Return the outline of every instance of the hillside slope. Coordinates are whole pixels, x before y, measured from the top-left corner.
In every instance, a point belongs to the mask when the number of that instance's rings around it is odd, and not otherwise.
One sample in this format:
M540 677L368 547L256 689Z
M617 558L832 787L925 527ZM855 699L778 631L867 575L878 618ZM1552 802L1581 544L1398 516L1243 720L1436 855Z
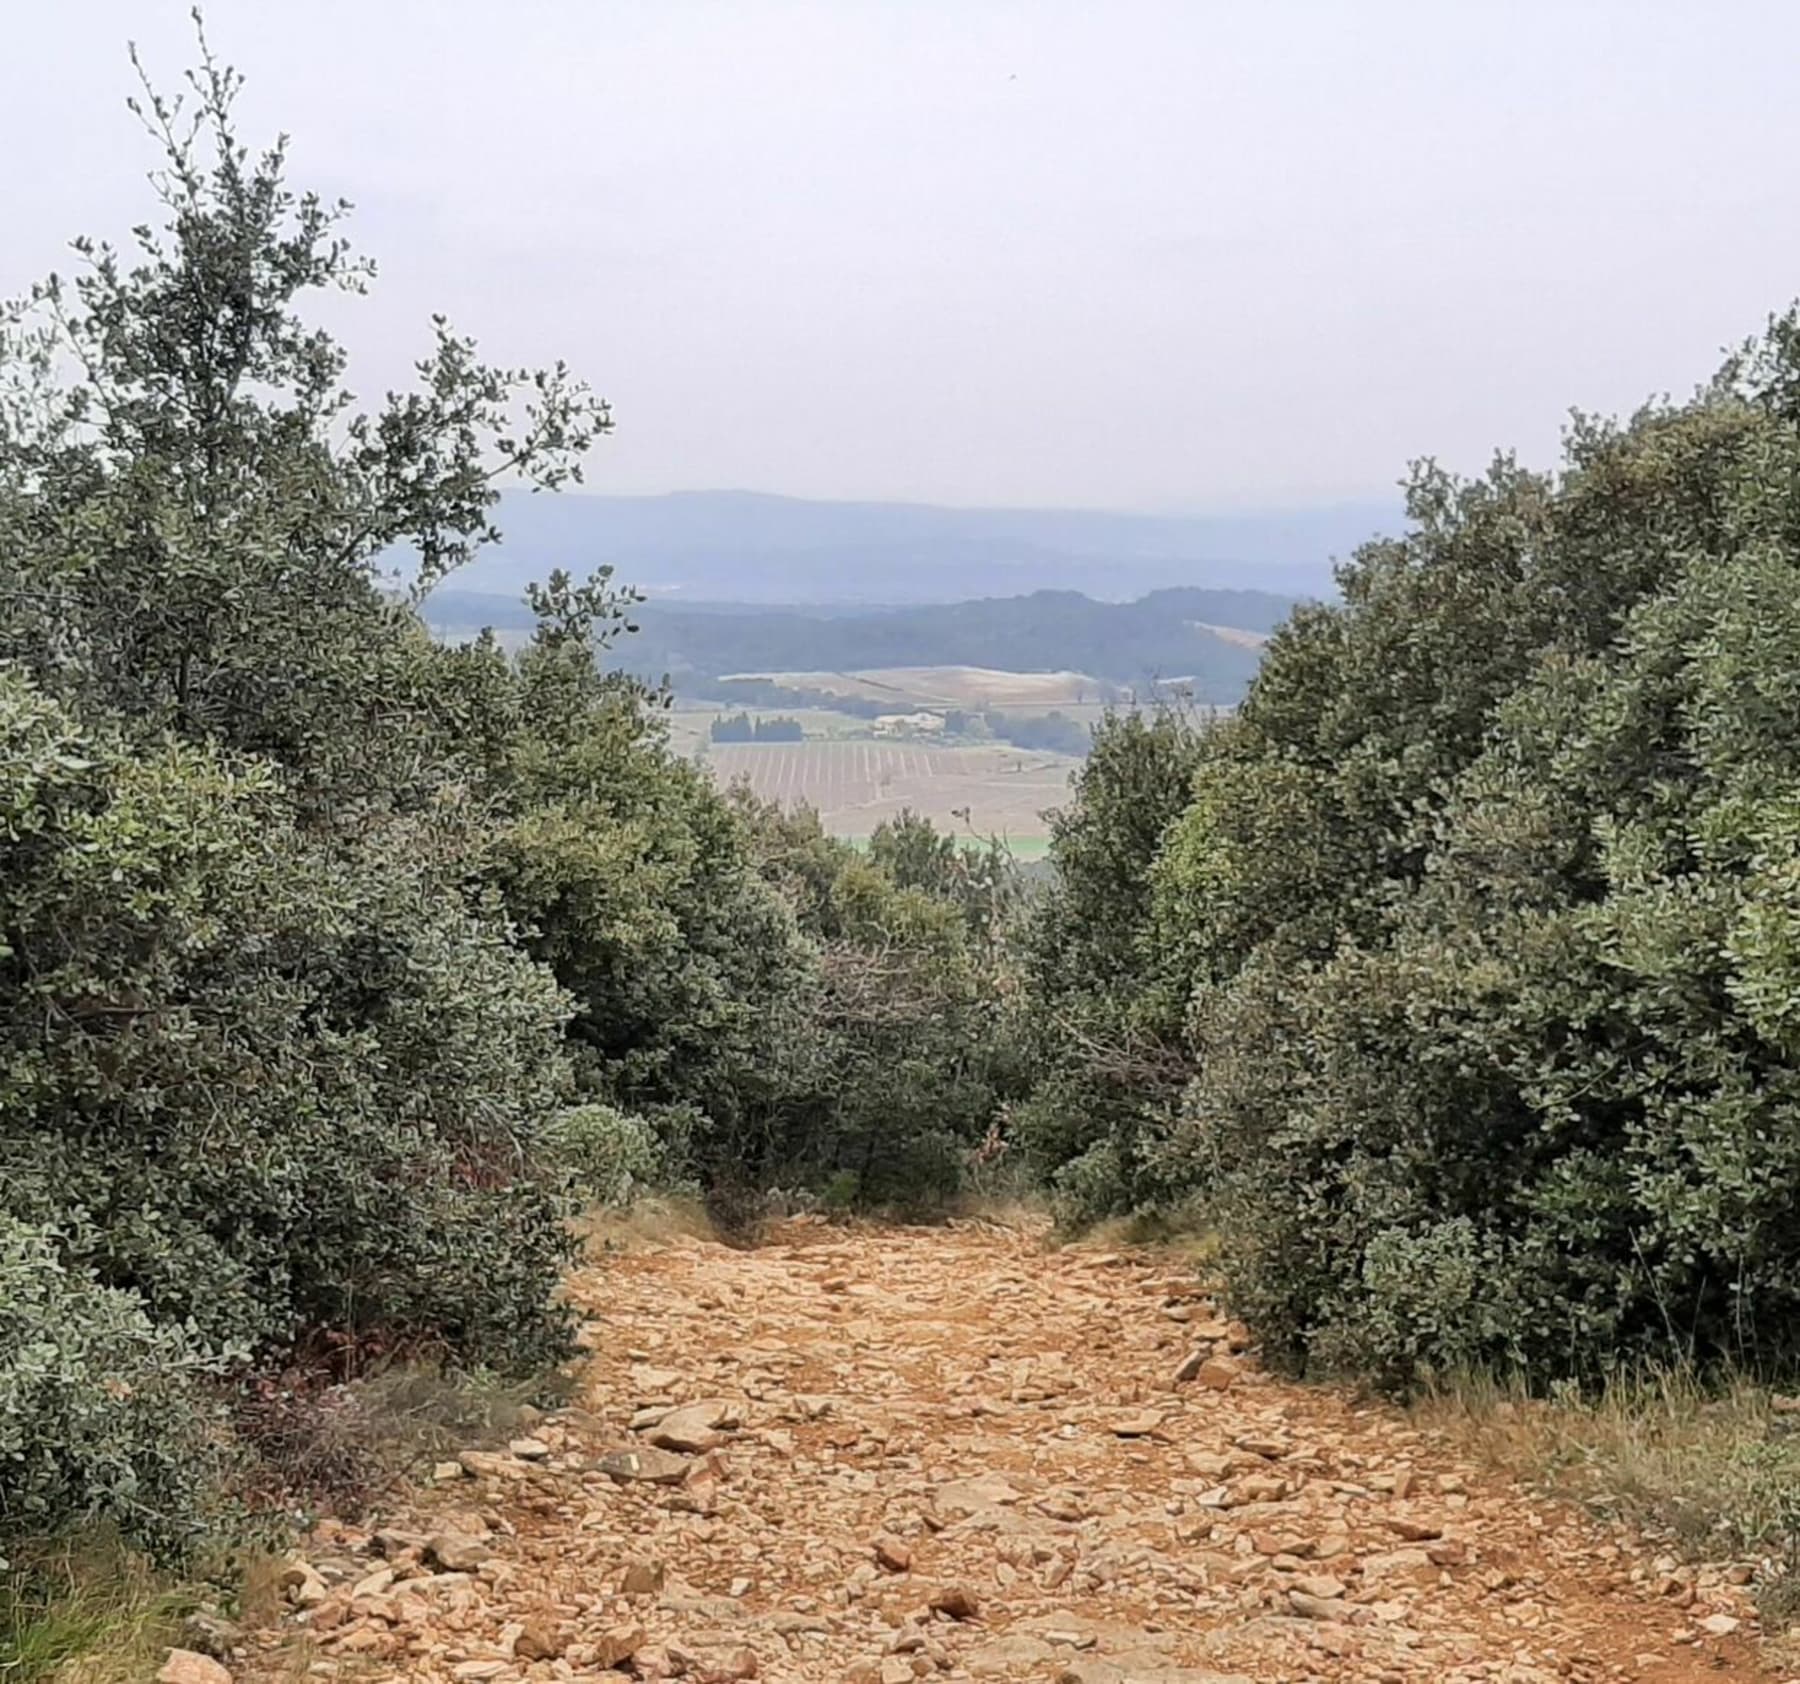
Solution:
M726 600L766 603L923 603L1074 588L1115 601L1180 586L1252 588L1292 594L1324 594L1332 589L1331 564L1377 533L1396 529L1400 510L1381 502L1211 516L1158 516L1057 509L965 509L890 503L812 501L740 492L688 492L656 497L506 495L498 518L506 543L478 560L458 581L465 589L511 595L557 566L582 574L605 562L634 584L691 601Z
M1291 611L1293 599L1268 592L1171 588L1128 603L1101 602L1073 591L1040 591L1024 596L914 607L824 612L818 608L693 605L652 599L635 612L639 632L621 642L614 657L628 669L654 678L668 675L683 694L706 695L723 674L869 670L902 667L976 667L1018 672L1078 672L1125 686L1184 678L1203 701L1236 701L1261 658L1251 635L1267 633ZM443 635L463 635L483 625L518 629L530 621L519 602L455 589L438 591L427 605L427 620Z

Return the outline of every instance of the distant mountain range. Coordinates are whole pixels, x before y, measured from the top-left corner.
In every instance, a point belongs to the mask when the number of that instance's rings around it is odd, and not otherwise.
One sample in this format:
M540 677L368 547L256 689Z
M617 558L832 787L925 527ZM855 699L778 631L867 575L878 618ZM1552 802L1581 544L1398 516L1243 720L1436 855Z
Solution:
M624 582L681 600L795 605L944 603L1049 590L1079 591L1094 599L1123 601L1169 587L1241 588L1307 597L1331 592L1331 564L1369 537L1398 526L1398 507L1371 503L1253 514L1158 516L1074 510L950 508L907 504L810 501L751 493L704 491L649 497L507 494L498 519L506 541L456 577L457 589L512 597L556 566L581 574L610 561Z
M876 608L695 604L652 598L633 613L640 631L619 641L608 662L654 680L668 675L679 694L695 698L743 699L746 691L728 675L851 672L889 668L962 666L1018 672L1073 672L1133 689L1181 679L1201 702L1234 703L1257 668L1260 637L1278 625L1295 604L1291 597L1260 591L1185 588L1156 591L1129 603L1102 602L1069 590L942 604ZM485 626L518 633L532 621L518 598L443 587L427 599L424 618L441 636L461 638Z

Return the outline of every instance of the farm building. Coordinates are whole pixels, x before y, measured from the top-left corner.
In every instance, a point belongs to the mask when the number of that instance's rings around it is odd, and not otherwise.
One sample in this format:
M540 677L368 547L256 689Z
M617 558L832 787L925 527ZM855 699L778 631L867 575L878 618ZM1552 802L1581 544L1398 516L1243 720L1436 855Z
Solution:
M878 716L873 723L874 733L881 736L899 737L941 734L946 726L942 715L921 711L911 713Z

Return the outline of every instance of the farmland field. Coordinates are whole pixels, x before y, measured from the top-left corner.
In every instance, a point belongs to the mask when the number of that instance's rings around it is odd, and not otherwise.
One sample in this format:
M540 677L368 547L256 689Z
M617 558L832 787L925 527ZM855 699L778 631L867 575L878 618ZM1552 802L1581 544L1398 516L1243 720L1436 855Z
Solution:
M1069 775L1078 763L1068 757L1001 746L938 747L926 744L849 740L775 744L714 744L706 752L705 761L721 784L744 779L758 796L790 807L804 803L817 809L829 833L850 838L866 837L882 822L907 807L944 825L962 828L955 814L966 808L969 823L978 834L995 834L1027 844L1047 833L1041 812L1068 800Z

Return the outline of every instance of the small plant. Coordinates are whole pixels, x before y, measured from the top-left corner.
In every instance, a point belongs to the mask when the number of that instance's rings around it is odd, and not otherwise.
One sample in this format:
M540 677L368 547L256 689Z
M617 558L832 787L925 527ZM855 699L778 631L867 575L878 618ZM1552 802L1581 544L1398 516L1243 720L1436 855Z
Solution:
M622 1208L666 1180L666 1151L650 1122L603 1104L589 1104L569 1110L546 1131L545 1152L550 1169L566 1176L577 1196L589 1203Z
M25 1551L0 1578L0 1678L7 1684L35 1684L64 1677L77 1664L84 1684L132 1684L148 1675L178 1630L186 1599L163 1586L140 1558L122 1546L115 1531L105 1527Z
M392 1360L353 1381L335 1381L326 1372L297 1370L260 1378L242 1391L234 1409L235 1430L256 1459L249 1481L263 1504L300 1512L328 1512L352 1520L401 1479L449 1452L507 1441L534 1418L534 1408L561 1400L565 1385L556 1374L503 1375L488 1369L458 1370L437 1360Z
M0 1216L0 1577L6 1576L8 1551L17 1538L50 1535L72 1525L108 1524L133 1545L170 1559L188 1558L208 1533L232 1520L224 1489L233 1460L209 1386L214 1369L178 1330L152 1324L134 1295L106 1287L60 1260L54 1234Z

